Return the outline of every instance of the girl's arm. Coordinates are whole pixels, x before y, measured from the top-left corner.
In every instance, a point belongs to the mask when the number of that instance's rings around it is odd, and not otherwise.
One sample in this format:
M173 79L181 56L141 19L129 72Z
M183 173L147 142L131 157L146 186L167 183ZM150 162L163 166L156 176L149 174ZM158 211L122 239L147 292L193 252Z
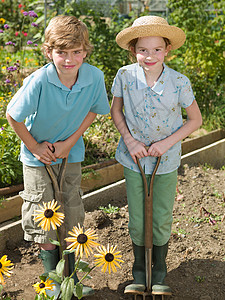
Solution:
M52 144L46 141L42 143L39 144L33 137L29 132L23 122L19 122L15 121L7 112L6 116L9 123L12 128L18 136L23 142L26 146L29 151L39 160L43 163L46 164L51 164L51 161L56 161L56 157L55 156L52 152L53 149Z
M55 142L53 145L55 147L55 151L54 153L57 159L58 158L63 158L68 157L69 153L71 149L86 130L92 123L94 120L97 114L90 111L84 119L79 128L69 137L66 140L62 141Z
M145 148L145 144L134 139L132 135L131 135L126 123L125 117L123 113L123 98L114 96L112 101L111 110L111 115L114 122L124 141L125 145L126 145L131 156L134 162L137 163L136 161L136 157L141 158L145 156L148 156L147 152Z
M163 140L162 140L151 145L148 151L148 155L155 156L160 156L164 154L169 149L178 142L184 139L185 138L200 127L202 123L202 119L200 110L196 101L195 99L192 104L188 107L185 109L187 113L188 119L186 123L179 129L174 133L168 137Z

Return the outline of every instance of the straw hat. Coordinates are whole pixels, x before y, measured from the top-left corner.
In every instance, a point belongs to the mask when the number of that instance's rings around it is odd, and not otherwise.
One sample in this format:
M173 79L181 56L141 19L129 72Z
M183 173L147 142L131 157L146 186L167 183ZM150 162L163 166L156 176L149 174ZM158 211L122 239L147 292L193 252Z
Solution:
M156 16L143 16L138 18L134 21L132 26L125 29L118 33L116 37L116 41L119 46L124 49L128 50L128 43L132 40L136 38L150 36L159 36L163 37L168 38L171 44L173 50L181 47L184 43L186 38L183 30L177 27L169 25L167 21L164 18Z

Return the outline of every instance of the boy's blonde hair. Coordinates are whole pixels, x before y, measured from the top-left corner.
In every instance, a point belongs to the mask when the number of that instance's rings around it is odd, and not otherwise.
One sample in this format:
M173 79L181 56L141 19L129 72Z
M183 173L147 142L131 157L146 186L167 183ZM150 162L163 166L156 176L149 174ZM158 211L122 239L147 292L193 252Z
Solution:
M78 46L82 46L89 56L93 48L89 40L89 35L87 26L81 21L74 16L70 16L60 15L62 16L57 16L51 19L45 31L45 40L42 46L45 55L47 56L47 52L51 51L53 49L71 49Z

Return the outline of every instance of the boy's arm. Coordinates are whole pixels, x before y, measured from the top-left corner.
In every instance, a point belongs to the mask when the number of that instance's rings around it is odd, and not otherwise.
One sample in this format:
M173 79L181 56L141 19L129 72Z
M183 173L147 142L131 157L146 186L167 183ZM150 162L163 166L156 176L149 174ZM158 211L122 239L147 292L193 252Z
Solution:
M111 107L111 115L114 122L123 139L134 162L137 163L136 158L136 157L141 158L148 155L146 150L145 148L145 144L134 139L129 130L126 123L125 117L123 113L123 98L114 96L113 99Z
M47 142L48 141L39 144L33 137L29 132L23 122L19 122L15 121L7 112L6 116L9 123L12 128L18 136L23 142L26 146L29 151L39 160L43 163L46 164L51 164L51 161L56 161L55 155L52 152L53 148L51 143Z
M82 135L92 123L94 120L97 114L90 111L84 119L79 128L70 136L65 140L63 141L59 141L53 144L54 148L55 146L55 151L54 153L57 158L63 158L68 157L69 153L71 149Z
M188 119L186 123L179 129L174 133L168 137L163 140L162 140L151 145L148 151L148 155L155 156L160 156L164 154L167 151L174 145L185 138L200 127L202 123L202 117L197 103L195 99L192 104L190 106L185 109L187 113Z

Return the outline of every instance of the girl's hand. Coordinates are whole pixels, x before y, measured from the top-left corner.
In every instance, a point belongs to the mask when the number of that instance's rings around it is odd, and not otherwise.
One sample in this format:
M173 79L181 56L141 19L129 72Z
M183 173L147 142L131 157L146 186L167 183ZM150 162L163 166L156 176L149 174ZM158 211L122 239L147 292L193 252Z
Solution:
M148 155L150 156L159 157L163 155L166 151L168 151L169 148L166 142L165 141L167 140L161 140L161 141L153 143L149 148L148 151Z
M45 164L50 165L52 161L56 162L56 158L53 152L52 153L53 149L52 144L46 141L42 143L37 143L35 146L31 151L34 156L40 161Z
M134 139L132 139L128 144L127 142L127 147L130 154L132 158L136 165L137 163L136 157L137 158L142 158L148 156L148 154L145 147L146 147L145 144Z
M68 157L71 149L72 148L68 141L66 140L64 141L59 141L54 143L53 145L55 149L54 154L56 158L58 158L62 159Z

